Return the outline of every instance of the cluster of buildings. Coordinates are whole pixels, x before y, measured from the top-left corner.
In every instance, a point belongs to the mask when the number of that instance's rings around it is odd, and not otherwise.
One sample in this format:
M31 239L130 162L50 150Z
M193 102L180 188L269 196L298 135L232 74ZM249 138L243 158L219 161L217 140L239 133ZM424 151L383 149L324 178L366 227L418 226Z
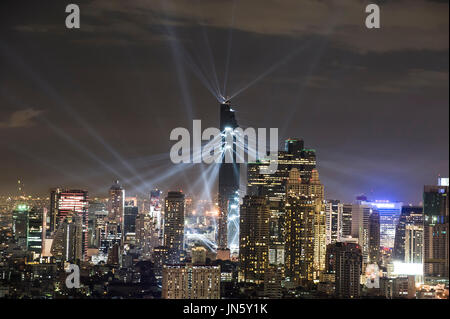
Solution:
M236 163L220 163L218 195L212 201L188 196L180 191L163 192L156 188L144 196L127 197L124 189L117 180L110 188L107 198L90 198L86 190L53 188L48 198L31 198L20 194L15 198L2 198L0 202L0 297L19 298L37 298L96 297L201 299L236 298L448 298L449 258L448 252L449 180L441 177L437 185L425 185L421 207L383 200L372 200L360 195L352 204L325 198L325 190L316 167L316 150L306 148L302 139L290 138L285 141L284 149L278 152L278 168L274 174L263 173L272 159L261 158L246 165L247 185L245 190L240 189L241 166ZM238 126L229 102L221 104L221 130L226 133ZM68 264L77 264L81 271L81 288L69 290L64 284ZM23 185L19 183L19 191L23 193Z

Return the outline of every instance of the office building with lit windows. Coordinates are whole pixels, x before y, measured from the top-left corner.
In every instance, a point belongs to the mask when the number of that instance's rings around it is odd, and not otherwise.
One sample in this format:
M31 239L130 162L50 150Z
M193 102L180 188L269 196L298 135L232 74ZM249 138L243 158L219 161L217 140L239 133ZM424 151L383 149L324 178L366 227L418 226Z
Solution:
M448 178L444 184L445 179L440 179L438 185L426 185L424 188L423 198L424 226L424 274L426 282L435 280L440 281L448 281L449 275L449 238L448 234L449 228L449 193Z
M165 199L164 212L164 246L168 249L169 255L169 263L175 264L180 262L180 257L184 247L184 232L185 210L185 196L182 192L176 191L170 191Z
M221 275L220 266L212 266L187 264L188 265L164 265L162 273L162 298L167 299L220 299L220 281Z
M269 224L270 214L266 198L262 196L247 196L244 197L240 210L240 235L239 260L240 264L239 277L239 281L250 283L255 283L259 284L264 282L264 273L268 265L269 259Z

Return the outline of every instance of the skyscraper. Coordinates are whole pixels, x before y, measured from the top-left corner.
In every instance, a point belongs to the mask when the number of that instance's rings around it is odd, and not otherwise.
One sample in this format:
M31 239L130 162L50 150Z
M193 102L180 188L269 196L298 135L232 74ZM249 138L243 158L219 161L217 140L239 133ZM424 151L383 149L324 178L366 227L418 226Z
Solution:
M339 200L327 200L324 206L325 207L326 221L326 245L337 242L339 238L339 218L340 210L342 207Z
M433 277L437 279L444 279L448 280L449 276L449 238L448 234L449 228L449 186L448 185L426 185L424 188L423 198L424 226L424 271L425 281L433 279Z
M16 241L21 249L26 250L28 245L28 231L29 215L30 207L25 204L18 204L13 212L12 217L13 218L12 223L13 236Z
M108 216L109 224L117 226L117 233L124 235L124 224L123 226L124 218L125 194L124 188L120 185L118 180L116 180L109 190L108 211Z
M405 262L405 231L407 225L414 225L423 226L423 207L419 206L403 206L400 218L396 228L394 245L393 256L394 260Z
M342 298L359 298L361 290L360 287L360 278L362 266L362 257L359 245L351 243L345 243L339 242L334 245L333 249L335 256L335 272L336 296Z
M34 252L36 257L40 256L42 252L43 234L43 210L34 206L28 213L28 218L27 241L27 250Z
M224 155L220 164L219 173L219 198L218 196L219 208L217 241L218 249L220 250L224 250L228 248L228 215L230 214L231 204L235 197L239 196L240 176L240 166L236 159L236 137L232 135L233 144L229 149L225 147L225 142L227 138L227 135L232 134L233 130L238 127L234 112L229 101L226 101L220 105L220 129L224 136L222 138L222 148ZM225 163L225 157L229 151L233 159L233 163Z
M240 264L239 277L240 281L259 284L264 282L264 273L268 265L269 257L269 223L270 213L264 196L250 196L246 195L243 200L240 211L240 237L239 260Z
M405 228L405 256L404 263L414 263L423 264L423 240L424 234L423 225L416 225L408 224Z
M370 205L360 204L352 204L352 237L357 238L359 243L362 256L365 264L369 263L369 218L372 212L372 208Z
M165 199L165 203L164 240L164 245L169 251L169 263L179 263L182 250L183 250L184 240L184 230L185 208L185 196L182 192L176 191L170 191Z
M301 178L306 181L310 180L312 176L312 171L316 166L316 161L315 150L311 149L305 149L303 140L298 138L292 138L285 141L285 151L278 151L278 164L277 171L273 174L260 174L260 167L264 168L269 165L269 161L265 159L260 159L253 163L248 163L247 190L247 195L258 195L267 196L270 200L279 199L284 200L286 197L286 182L289 178L289 174L292 168L296 168L299 172Z
M63 261L74 262L78 260L83 260L85 257L85 253L83 250L83 233L82 216L70 211L63 219L59 221L57 230L55 231L50 253L55 257L57 261Z
M317 202L314 194L309 193L307 185L302 183L299 172L295 167L290 172L286 187L285 224L285 271L286 279L295 286L306 284L314 280L314 224Z
M362 204L371 206L374 209L378 210L380 215L380 246L386 248L394 248L395 236L395 232L401 213L402 206L403 202L393 202L386 200L382 200L370 201L364 200L359 202Z
M51 206L50 215L51 223L54 223L54 231L59 230L59 224L65 221L68 216L74 219L74 216L80 216L81 234L81 250L82 260L87 260L88 236L88 192L84 190L76 190L54 189L51 192Z
M369 263L374 264L378 264L380 260L380 216L378 210L372 210L372 211L369 217L369 253L368 260L369 258Z
M136 218L138 215L138 207L136 206L125 206L124 211L124 234L125 236L130 233L136 233Z

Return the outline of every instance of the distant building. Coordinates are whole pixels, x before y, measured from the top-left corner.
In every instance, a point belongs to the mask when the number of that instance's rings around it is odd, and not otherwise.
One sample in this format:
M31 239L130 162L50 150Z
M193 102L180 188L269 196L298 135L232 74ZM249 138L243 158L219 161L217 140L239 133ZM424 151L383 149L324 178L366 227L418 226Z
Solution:
M120 185L118 180L116 180L109 190L108 209L108 220L109 228L112 232L116 234L120 234L124 236L124 216L125 196L125 192L124 188Z
M186 265L167 265L163 266L162 285L162 298L167 299L220 299L220 281L221 275L220 266L215 266L195 265L190 264Z
M84 259L83 252L83 230L82 217L76 213L65 215L63 220L58 223L58 227L55 233L51 248L51 255L58 261L62 262L63 261L74 262Z
M393 254L393 259L398 261L405 262L405 231L407 225L414 225L423 226L423 207L419 206L403 206L399 221L396 228L394 245Z
M136 206L125 206L124 211L124 232L125 236L130 233L136 233L136 218L138 215L138 207Z
M380 216L378 210L373 210L369 217L369 254L368 259L369 257L369 263L374 264L378 264L380 261Z
M67 217L74 221L76 215L80 217L81 229L81 242L82 256L81 260L87 260L87 252L89 240L88 237L88 192L84 190L60 189L56 188L51 191L51 208L49 214L51 228L54 232L59 231L59 225L65 222Z
M359 298L361 293L360 281L362 262L362 255L360 245L349 243L334 243L335 263L335 281L336 287L335 292L337 297L344 298Z
M396 227L398 223L401 213L403 202L393 202L385 200L370 201L364 200L359 203L363 205L368 205L379 212L380 218L380 246L386 248L394 248L394 244Z
M444 279L448 281L449 275L449 187L447 182L447 185L426 185L424 188L423 198L424 226L424 271L425 281L435 279ZM441 179L438 184L444 184Z

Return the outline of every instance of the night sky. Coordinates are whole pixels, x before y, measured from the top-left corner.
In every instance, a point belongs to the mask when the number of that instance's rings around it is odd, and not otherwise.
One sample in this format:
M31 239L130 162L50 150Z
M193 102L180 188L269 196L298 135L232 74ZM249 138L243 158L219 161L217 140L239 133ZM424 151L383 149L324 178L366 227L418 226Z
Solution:
M403 1L381 1L381 30L367 30L364 24L366 0L321 0L214 0L40 1L2 0L0 8L0 194L14 194L17 178L23 179L27 194L47 194L50 187L61 186L85 188L94 195L105 195L114 178L121 179L129 195L158 186L163 189L177 188L198 193L205 184L197 182L202 167L179 170L168 178L164 178L175 166L170 163L168 152L173 144L169 139L170 130L177 127L191 128L193 119L201 119L203 128L218 125L218 102L207 87L218 85L228 95L241 91L232 101L236 109L238 122L245 127L278 128L280 140L290 137L304 138L306 147L316 149L320 177L325 187L326 197L350 201L363 192L371 199L386 199L420 203L423 184L436 184L438 175L449 176L449 28L448 1L413 0ZM81 11L81 29L65 29L65 6L69 3L79 4Z

